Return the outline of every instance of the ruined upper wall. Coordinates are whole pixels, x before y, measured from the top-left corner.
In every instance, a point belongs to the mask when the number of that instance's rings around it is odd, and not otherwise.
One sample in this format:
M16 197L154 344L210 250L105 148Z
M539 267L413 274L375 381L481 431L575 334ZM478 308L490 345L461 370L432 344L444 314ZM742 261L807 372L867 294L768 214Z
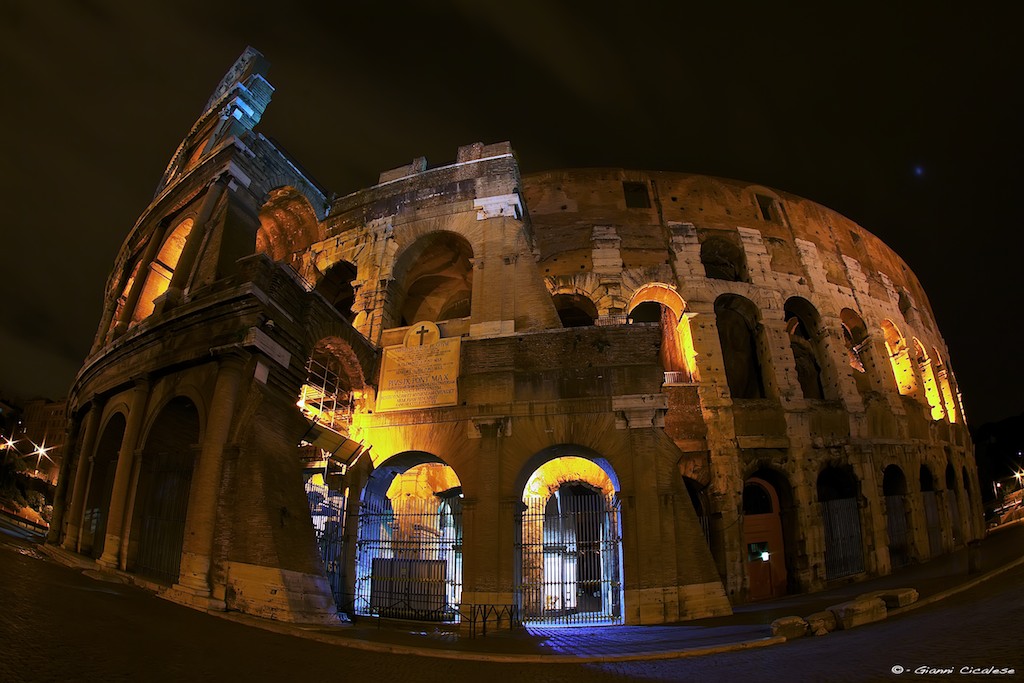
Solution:
M921 284L905 262L877 237L842 215L815 202L785 192L750 183L695 174L607 169L568 169L523 175L520 185L541 255L542 271L553 278L591 270L593 226L613 226L618 242L624 268L651 268L670 263L672 226L691 225L702 233L727 234L742 228L756 230L765 244L773 273L810 279L796 240L814 243L830 284L853 289L853 279L865 278L868 295L886 303L903 290L929 330L936 331L933 314ZM644 207L641 189L645 189L648 206ZM627 206L629 192L633 206Z

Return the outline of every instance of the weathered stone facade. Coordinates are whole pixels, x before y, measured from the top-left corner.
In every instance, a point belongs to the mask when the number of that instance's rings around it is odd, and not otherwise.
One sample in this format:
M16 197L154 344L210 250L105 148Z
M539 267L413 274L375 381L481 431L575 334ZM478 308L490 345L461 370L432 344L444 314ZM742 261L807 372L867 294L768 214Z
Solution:
M70 396L71 433L50 542L146 581L183 603L291 620L329 620L336 611L451 620L475 606L514 606L525 619L655 624L730 612L730 604L890 572L893 566L948 551L982 534L977 474L948 355L921 286L899 256L855 223L811 201L747 183L693 175L603 169L521 174L509 143L461 147L454 164L429 169L423 159L382 174L377 186L331 198L254 128L271 97L263 58L249 50L229 72L167 169L156 196L127 238L109 280L100 332ZM456 339L454 356L429 355ZM333 518L320 511L329 499L336 505Z

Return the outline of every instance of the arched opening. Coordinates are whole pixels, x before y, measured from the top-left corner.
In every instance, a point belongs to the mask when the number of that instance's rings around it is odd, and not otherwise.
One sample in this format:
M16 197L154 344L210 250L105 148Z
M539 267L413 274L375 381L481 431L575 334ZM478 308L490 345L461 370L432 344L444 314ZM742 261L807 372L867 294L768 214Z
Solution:
M593 326L598 316L598 312L594 303L584 295L577 293L559 293L552 296L555 309L564 328Z
M941 396L943 405L947 418L950 423L957 423L957 413L952 382L951 374L947 366L942 360L938 350L933 347L933 367Z
M928 556L933 557L942 553L942 533L934 475L926 465L922 464L919 473L919 480L923 506L925 513L925 518L929 549Z
M958 495L960 488L957 484L955 471L951 463L948 463L945 472L945 482L946 486L945 495L948 515L951 524L950 533L951 541L954 548L963 541L960 516L959 512Z
M375 469L363 490L359 512L354 609L357 614L441 622L458 621L462 587L462 494L461 483L454 470L435 456L419 452L409 452L391 458Z
M125 417L120 413L116 413L108 421L98 442L90 466L84 454L79 466L89 466L90 476L85 495L86 502L83 515L79 550L83 553L98 559L102 554L108 519L109 508L118 458L126 427Z
M920 341L914 337L913 344L915 361L923 384L925 397L931 411L932 420L941 420L944 415L936 379L931 360Z
M881 325L890 362L899 393L903 395L912 395L916 388L916 379L912 368L906 343L902 334L896 326L889 319L882 321Z
M746 567L748 582L748 598L752 601L786 595L788 582L787 559L787 547L782 518L782 507L776 487L767 480L754 475L746 480L742 494L744 547L746 552ZM765 474L775 479L781 478L775 473L763 470L758 474Z
M820 347L820 317L812 305L804 299L795 296L786 301L784 307L786 326L799 384L804 398L820 400L826 398L822 377L822 355Z
M142 321L153 313L157 299L166 292L186 241L193 227L193 219L186 219L181 221L172 229L162 245L157 255L150 264L148 273L132 317L132 324Z
M824 529L826 579L830 581L864 572L862 531L858 501L859 495L859 482L850 467L828 466L818 475L816 487Z
M840 313L843 333L849 364L858 392L863 395L870 391L870 387L864 355L870 342L867 327L862 318L854 310L847 308L843 308Z
M908 512L906 500L907 490L907 479L899 466L893 464L886 467L883 472L883 493L886 504L887 526L889 555L892 568L896 568L909 565L911 558L908 530Z
M659 323L662 335L662 343L659 353L661 363L665 371L665 384L674 384L698 382L699 378L696 365L696 351L693 345L689 317L684 314L685 303L676 291L666 285L650 284L642 287L634 294L628 307L630 323Z
M342 557L349 490L342 477L359 456L361 444L349 438L354 409L361 394L362 383L357 361L346 343L338 338L324 338L317 343L307 363L307 377L301 389L297 406L311 424L299 448L300 459L303 464L304 481L316 543L326 576L339 607L347 608Z
M293 187L281 187L270 192L259 213L259 227L256 237L256 253L265 253L275 261L293 261L298 253L320 240L320 229L316 213L305 196Z
M465 238L450 232L434 232L421 237L400 255L394 269L392 327L410 325L423 321L436 322L466 317L471 314L472 283L473 279L473 249Z
M516 597L522 621L530 623L578 625L622 623L621 540L619 506L612 477L600 465L586 458L569 455L546 461L531 474L523 490L521 516L518 526L516 577Z
M177 397L162 408L151 428L141 455L140 471L136 493L131 536L129 544L128 564L136 572L166 583L174 583L178 578L191 480L200 437L200 424L198 411L192 401L184 397Z
M727 380L731 396L735 399L757 399L766 397L759 353L758 335L759 317L756 306L749 300L736 295L726 294L715 300L715 314Z
M353 308L355 301L355 293L352 283L356 277L356 269L354 265L345 261L339 261L330 267L317 285L315 290L322 295L340 314L347 321L351 321L354 316Z
M744 253L740 246L726 238L717 236L709 236L701 243L700 256L707 278L731 281L746 281L746 267Z

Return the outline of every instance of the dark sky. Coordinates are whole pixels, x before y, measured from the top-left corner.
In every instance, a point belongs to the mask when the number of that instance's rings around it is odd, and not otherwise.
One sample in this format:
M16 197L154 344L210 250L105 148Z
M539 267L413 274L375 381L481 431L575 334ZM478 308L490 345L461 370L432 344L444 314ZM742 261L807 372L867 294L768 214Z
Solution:
M0 0L0 36L3 224L0 228L0 396L64 396L92 341L100 314L104 283L121 242L153 195L160 174L223 74L248 44L271 61L269 80L278 89L259 129L279 142L328 189L342 195L376 182L378 173L424 155L432 165L451 162L462 144L511 140L525 172L562 167L610 166L703 173L752 181L810 198L843 213L883 239L907 261L928 291L973 425L1024 412L1024 363L1019 359L1024 163L1020 102L1024 72L1023 15L1009 3L932 2L775 4L497 2L462 0L429 2L174 2L159 10L138 2Z

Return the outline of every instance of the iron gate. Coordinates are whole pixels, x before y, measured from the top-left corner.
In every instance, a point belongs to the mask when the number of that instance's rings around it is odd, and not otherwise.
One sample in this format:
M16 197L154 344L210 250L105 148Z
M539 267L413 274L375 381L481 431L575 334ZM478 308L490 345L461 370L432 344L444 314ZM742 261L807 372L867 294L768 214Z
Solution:
M391 501L385 498L373 498L360 506L354 610L358 614L431 621L458 621L462 587L462 520L461 499L457 496L427 499L408 498Z
M959 512L959 508L956 495L953 489L948 489L946 495L947 506L951 523L951 536L954 549L960 540L962 532Z
M859 509L856 498L845 498L826 501L821 503L825 542L825 557L826 579L831 580L863 572L863 555Z
M905 496L901 495L890 495L885 497L886 504L887 524L891 565L894 568L906 566L910 563L910 556L908 540Z
M929 542L929 556L933 557L941 554L942 550L942 542L941 523L939 517L937 497L935 491L924 491L922 494L926 520L926 525Z
M140 485L145 487L143 491L141 523L136 571L172 583L178 580L193 463L193 453L164 452L147 455L149 461L144 461Z
M621 541L618 502L584 486L570 484L562 486L546 500L542 497L528 497L518 524L516 591L517 606L523 623L562 624L622 624Z
M328 486L316 484L311 479L305 485L317 547L324 567L325 575L330 585L335 601L339 608L343 608L343 588L342 553L346 498L339 491L331 490Z

